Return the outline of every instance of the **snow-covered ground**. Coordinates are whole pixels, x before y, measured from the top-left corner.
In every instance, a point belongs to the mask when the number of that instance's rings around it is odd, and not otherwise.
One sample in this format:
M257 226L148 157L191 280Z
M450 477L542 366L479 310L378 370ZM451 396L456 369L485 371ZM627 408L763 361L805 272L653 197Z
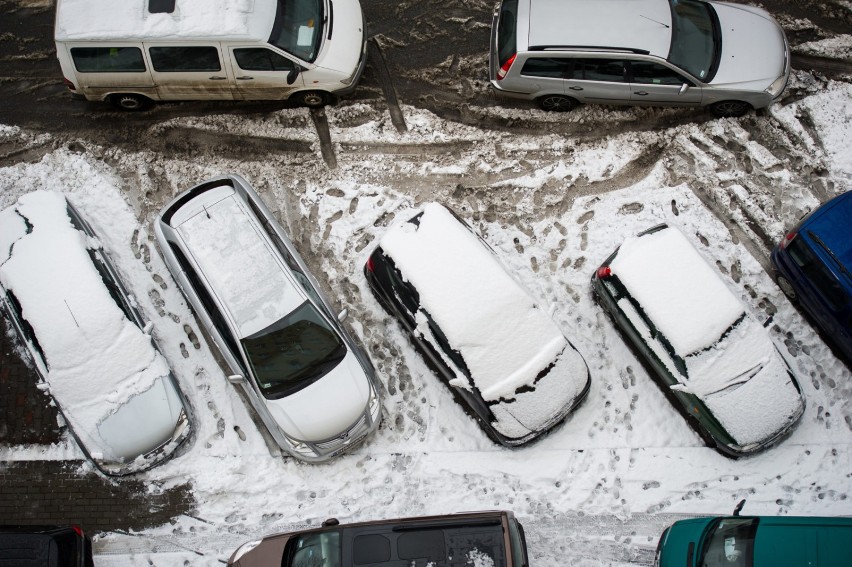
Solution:
M151 127L150 136L231 133L313 143L314 153L248 155L236 146L230 158L128 151L84 141L55 149L38 161L0 169L0 210L23 194L40 189L63 191L90 221L154 327L154 335L194 408L196 434L171 462L140 475L155 490L190 481L197 504L195 513L133 535L104 534L95 542L99 565L216 565L245 540L337 517L343 521L497 508L512 509L525 525L533 565L649 563L660 530L683 515L728 513L744 497L748 514L852 515L852 375L776 287L764 269L769 248L803 213L852 184L852 85L799 74L792 81L804 96L763 116L693 122L654 130L632 128L637 116L666 117L690 110L582 108L564 116L489 107L469 111L543 124L540 135L487 130L444 121L426 111L403 106L409 133L398 134L387 113L360 102L327 109L339 168L327 169L305 109L284 110L261 116L232 115L177 119ZM348 326L369 352L385 390L385 420L377 433L354 452L324 465L305 465L272 453L241 399L227 381L157 251L151 229L152 217L171 196L202 180L226 172L238 172L255 185L340 308L349 308ZM546 439L513 451L493 445L432 374L399 327L372 298L361 268L387 226L427 200L448 204L481 233L511 271L549 311L589 364L593 385L585 403ZM771 335L800 377L808 405L799 427L779 447L734 462L709 449L671 406L590 296L589 275L624 239L662 221L679 227L761 322L772 314ZM584 142L547 131L558 122L624 124L623 132ZM70 440L54 447L2 447L0 456L8 460L83 458ZM0 138L43 145L46 135L0 126Z

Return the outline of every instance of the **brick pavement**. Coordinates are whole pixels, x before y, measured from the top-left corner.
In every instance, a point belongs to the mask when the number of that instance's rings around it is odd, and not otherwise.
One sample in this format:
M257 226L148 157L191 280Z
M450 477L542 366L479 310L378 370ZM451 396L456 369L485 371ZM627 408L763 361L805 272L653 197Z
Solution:
M89 533L114 530L137 530L166 523L173 517L193 512L194 503L190 485L184 485L168 490L162 490L131 477L117 479L105 477L88 467L81 467L81 461L13 461L0 464L0 524L79 524ZM23 361L15 350L13 342L0 327L0 444L5 446L51 444L59 440L63 432L57 421L57 411L50 403L50 397L35 387L37 376Z

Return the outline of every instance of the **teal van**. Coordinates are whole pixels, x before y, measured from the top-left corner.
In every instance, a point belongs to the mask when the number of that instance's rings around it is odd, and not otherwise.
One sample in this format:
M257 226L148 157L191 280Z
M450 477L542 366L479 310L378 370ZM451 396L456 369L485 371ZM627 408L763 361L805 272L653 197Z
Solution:
M814 567L847 567L852 564L852 517L735 516L699 518L679 521L664 530L657 547L654 567L774 567L791 566Z

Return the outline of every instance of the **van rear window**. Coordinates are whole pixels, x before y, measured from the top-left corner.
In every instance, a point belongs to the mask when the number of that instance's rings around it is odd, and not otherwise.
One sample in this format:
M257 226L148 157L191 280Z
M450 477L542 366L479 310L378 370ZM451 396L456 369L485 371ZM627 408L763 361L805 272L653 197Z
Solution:
M93 73L120 72L144 72L146 69L140 48L135 47L77 47L70 50L77 71Z

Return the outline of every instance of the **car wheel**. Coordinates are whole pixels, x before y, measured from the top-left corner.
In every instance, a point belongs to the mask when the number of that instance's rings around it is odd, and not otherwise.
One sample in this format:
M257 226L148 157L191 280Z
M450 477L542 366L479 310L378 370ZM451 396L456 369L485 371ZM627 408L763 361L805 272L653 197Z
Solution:
M714 115L718 117L739 117L745 115L752 107L746 102L731 100L733 101L726 101L718 102L710 106L710 108Z
M113 106L121 110L132 111L136 111L143 110L151 104L151 100L141 95L133 94L117 94L110 97L110 101Z
M546 111L553 111L562 112L569 111L576 107L579 103L574 99L566 96L558 95L547 95L537 99L537 102L540 108Z
M776 279L777 284L782 291L791 301L795 301L797 299L797 295L795 290L790 282L784 277L779 275Z
M330 101L330 94L320 91L306 91L308 92L299 93L298 99L302 105L311 108L320 108L326 106Z

